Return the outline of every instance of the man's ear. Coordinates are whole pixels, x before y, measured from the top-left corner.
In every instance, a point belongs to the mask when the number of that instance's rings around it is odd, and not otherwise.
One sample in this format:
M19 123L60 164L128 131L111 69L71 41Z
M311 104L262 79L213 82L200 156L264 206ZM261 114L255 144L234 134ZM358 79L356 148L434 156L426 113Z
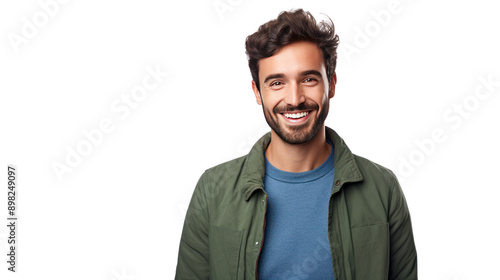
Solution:
M262 105L262 101L260 93L258 89L257 90L257 86L253 80L252 81L252 87L256 100L256 101L258 105Z
M337 80L336 73L334 73L332 77L332 80L330 81L329 98L333 98L335 94L335 89Z

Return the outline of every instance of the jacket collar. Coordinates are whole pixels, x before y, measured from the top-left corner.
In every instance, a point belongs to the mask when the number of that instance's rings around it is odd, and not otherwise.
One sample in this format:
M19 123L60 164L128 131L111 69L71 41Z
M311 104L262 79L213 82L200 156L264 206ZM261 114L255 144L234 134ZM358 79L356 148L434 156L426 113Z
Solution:
M356 164L354 156L341 137L332 129L325 126L326 138L332 142L334 147L334 163L335 167L334 184L332 193L339 191L343 184L347 182L355 182L362 181L363 179L362 175L357 164ZM245 200L249 200L252 194L259 189L264 190L265 166L265 158L264 153L271 140L271 134L269 131L257 141L252 148L249 153L243 167L242 178L244 196Z

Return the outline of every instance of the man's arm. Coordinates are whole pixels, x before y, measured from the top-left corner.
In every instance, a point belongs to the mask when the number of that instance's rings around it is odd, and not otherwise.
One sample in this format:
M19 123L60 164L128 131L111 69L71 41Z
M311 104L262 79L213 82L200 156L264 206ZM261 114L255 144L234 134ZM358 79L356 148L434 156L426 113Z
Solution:
M208 226L209 222L207 198L206 194L207 186L205 181L206 173L204 173L199 180L196 186L187 211L180 243L179 250L177 267L175 279L181 280L188 279L209 279L209 269Z
M418 279L417 272L417 255L413 235L410 215L404 195L400 186L395 176L394 175L389 213L390 245L390 263L389 280L409 280Z

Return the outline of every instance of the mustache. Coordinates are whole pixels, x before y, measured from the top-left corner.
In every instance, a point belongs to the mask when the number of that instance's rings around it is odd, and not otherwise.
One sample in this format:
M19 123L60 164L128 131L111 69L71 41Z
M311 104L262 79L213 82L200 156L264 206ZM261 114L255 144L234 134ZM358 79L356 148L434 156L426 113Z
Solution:
M319 106L316 104L310 104L302 103L297 106L277 106L273 108L273 113L278 114L278 113L287 112L300 111L304 111L319 110Z

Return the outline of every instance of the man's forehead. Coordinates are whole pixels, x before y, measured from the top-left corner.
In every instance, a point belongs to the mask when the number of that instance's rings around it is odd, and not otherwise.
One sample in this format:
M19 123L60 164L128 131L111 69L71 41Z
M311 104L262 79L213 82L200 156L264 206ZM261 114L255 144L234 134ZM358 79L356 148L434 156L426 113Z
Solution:
M311 42L299 41L301 42L295 42L285 46L279 50L272 56L259 60L259 76L274 73L279 73L292 75L301 73L308 70L316 70L323 74L326 73L322 52L315 43Z

